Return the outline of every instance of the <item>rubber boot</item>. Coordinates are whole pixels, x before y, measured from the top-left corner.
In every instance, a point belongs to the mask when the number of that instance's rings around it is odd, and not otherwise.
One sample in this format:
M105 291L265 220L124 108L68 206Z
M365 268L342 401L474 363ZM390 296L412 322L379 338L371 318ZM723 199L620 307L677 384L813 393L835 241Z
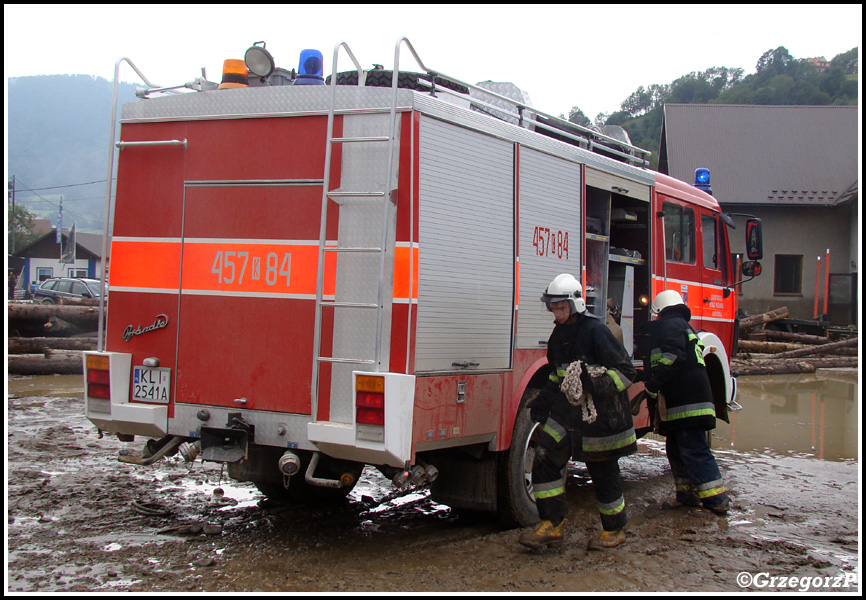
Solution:
M685 507L701 507L701 502L700 497L695 493L689 493L677 492L675 500L662 502L661 508L665 510L673 510Z
M520 544L533 549L540 548L544 546L559 547L563 544L565 520L561 521L558 525L554 526L551 521L545 520L540 523L537 529L533 531L528 529L523 531L518 540Z
M599 537L591 539L588 545L588 550L601 550L613 548L623 544L626 542L626 537L623 530L617 530L613 531L603 531Z
M713 506L704 506L709 510L718 515L722 516L727 514L730 508L730 501L729 497L725 497L725 498L720 504Z

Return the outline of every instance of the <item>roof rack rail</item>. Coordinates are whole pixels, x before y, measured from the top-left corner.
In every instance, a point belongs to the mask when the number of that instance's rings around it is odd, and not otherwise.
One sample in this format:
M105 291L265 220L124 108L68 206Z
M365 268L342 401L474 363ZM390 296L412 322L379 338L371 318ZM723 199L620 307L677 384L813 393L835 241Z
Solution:
M431 93L436 92L436 78L442 78L463 86L469 89L473 109L499 119L496 113L503 113L503 107L492 104L490 100L497 100L510 106L517 124L522 127L536 128L541 134L617 159L622 160L636 166L649 167L651 152L596 130L573 123L539 110L528 103L517 100L477 85L468 83L457 78L429 68L423 63L409 40L402 36L397 43L397 53L402 42L406 43L417 63L430 77L432 84ZM438 88L442 91L451 91L444 88Z

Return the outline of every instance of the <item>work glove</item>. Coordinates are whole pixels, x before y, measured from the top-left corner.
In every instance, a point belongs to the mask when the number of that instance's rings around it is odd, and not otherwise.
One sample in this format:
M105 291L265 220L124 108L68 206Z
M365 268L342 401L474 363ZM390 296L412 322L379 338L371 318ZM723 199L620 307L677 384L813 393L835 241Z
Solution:
M530 401L527 405L530 411L530 417L532 421L539 423L544 423L548 418L553 402L553 393L547 389L542 389L536 397Z
M648 375L647 370L642 369L637 371L632 383L636 383L638 382L645 381L647 376Z

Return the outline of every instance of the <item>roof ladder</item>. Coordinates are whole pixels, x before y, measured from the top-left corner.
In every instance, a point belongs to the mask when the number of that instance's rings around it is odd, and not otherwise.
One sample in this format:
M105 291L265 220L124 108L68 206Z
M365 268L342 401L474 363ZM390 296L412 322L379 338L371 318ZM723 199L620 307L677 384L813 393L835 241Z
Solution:
M382 337L385 300L385 264L388 234L390 194L389 189L393 174L396 128L397 77L396 66L393 78L394 85L388 121L388 131L383 135L372 135L349 137L333 137L336 107L337 65L340 48L344 48L358 71L358 86L365 86L366 74L345 42L341 42L334 48L327 126L327 137L321 213L315 311L313 372L311 382L311 405L313 421L317 420L318 391L322 363L358 364L378 373L382 368ZM379 256L378 294L376 303L326 300L324 296L325 253L364 253ZM362 190L329 190L332 151L335 144L363 143L388 143L387 162L385 169L384 189ZM361 247L330 246L327 239L328 200L361 198L378 199L381 208L382 228L381 240L378 246ZM372 358L322 356L322 332L323 310L363 309L376 311L375 354ZM339 334L335 325L334 338ZM383 112L375 109L369 113Z

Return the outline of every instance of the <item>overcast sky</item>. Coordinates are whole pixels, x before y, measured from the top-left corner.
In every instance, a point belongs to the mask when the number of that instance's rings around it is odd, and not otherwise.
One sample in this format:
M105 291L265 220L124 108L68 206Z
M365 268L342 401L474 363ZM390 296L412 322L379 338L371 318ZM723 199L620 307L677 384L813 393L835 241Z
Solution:
M683 75L715 66L742 67L748 75L764 52L784 45L796 59L822 55L829 59L860 44L862 5L550 5L524 3L479 5L284 5L4 5L6 77L48 74L92 74L111 80L117 58L128 57L152 83L163 86L183 84L199 75L205 66L209 80L219 81L224 58L241 58L252 43L264 40L281 68L296 68L300 50L315 47L324 53L327 74L335 45L344 40L364 67L377 63L393 67L395 41L406 35L428 68L474 83L482 80L511 81L528 92L535 107L552 114L566 113L575 104L592 120L600 112L613 112L639 85L666 84ZM139 82L132 69L123 64L120 80ZM410 53L402 52L400 69L415 69ZM343 54L338 70L350 70L351 64Z

